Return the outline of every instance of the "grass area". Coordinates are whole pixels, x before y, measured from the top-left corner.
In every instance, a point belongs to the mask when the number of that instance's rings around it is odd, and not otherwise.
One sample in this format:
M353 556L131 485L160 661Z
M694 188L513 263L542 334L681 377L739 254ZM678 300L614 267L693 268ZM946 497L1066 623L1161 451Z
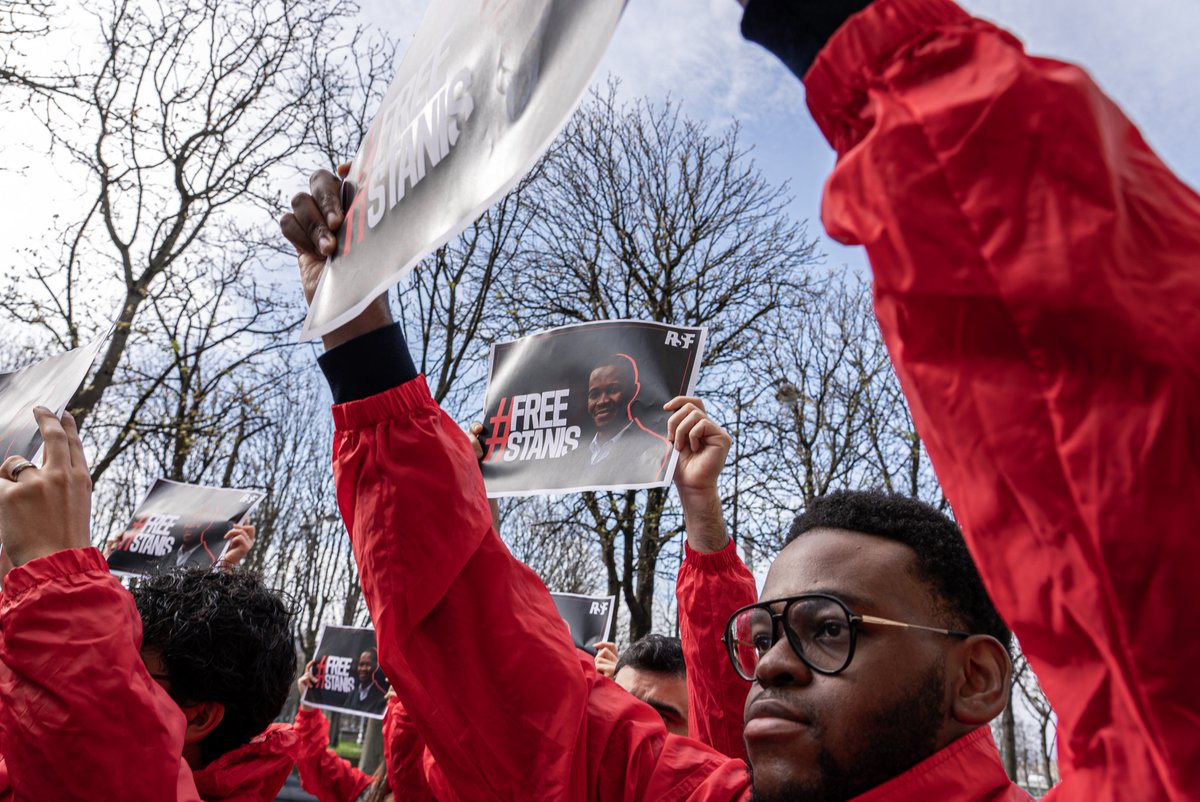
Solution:
M362 745L354 741L343 740L337 743L334 750L339 756L352 762L357 763L362 754Z

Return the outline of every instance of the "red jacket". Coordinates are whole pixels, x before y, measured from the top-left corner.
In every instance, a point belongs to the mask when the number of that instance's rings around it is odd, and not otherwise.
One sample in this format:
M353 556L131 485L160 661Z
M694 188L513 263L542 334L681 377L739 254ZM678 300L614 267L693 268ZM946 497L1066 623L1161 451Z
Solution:
M455 798L444 780L434 767L433 759L401 704L394 697L389 699L383 723L384 758L388 773L389 787L396 799L406 802L452 802ZM296 763L303 788L322 802L354 802L372 782L372 777L360 770L328 748L328 720L319 710L300 707L294 723L300 740ZM443 795L435 798L431 786L442 788Z
M0 770L0 799L36 802L105 799L190 802L269 802L275 798L291 767L296 738L288 726L274 725L249 744L225 755L194 774L182 759L185 720L182 712L148 673L140 658L141 622L130 594L110 575L106 562L95 548L64 551L28 563L9 572L0 599L0 736L9 780L5 789Z
M1198 686L1188 681L1200 643L1185 632L1200 592L1190 576L1200 549L1182 509L1200 490L1200 429L1188 417L1200 404L1199 283L1187 271L1200 249L1200 201L1158 162L1117 109L1075 68L1025 56L1014 39L943 0L879 0L835 34L806 78L813 114L840 153L823 208L826 225L839 240L866 243L875 270L879 318L917 422L995 600L1015 630L1058 709L1064 738L1062 800L1181 799L1196 795ZM576 659L542 583L508 553L493 531L474 457L458 427L433 404L421 379L336 408L335 476L386 670L439 764L464 799L727 801L747 795L746 767L691 741L666 736L656 715ZM873 802L918 799L986 800L1015 799L986 730L978 730L863 797Z
M679 613L679 627L687 673L689 716L688 735L731 757L747 760L743 731L745 702L750 686L733 668L722 640L724 626L736 610L757 601L757 590L754 578L737 554L735 543L731 541L721 552L700 553L685 544L685 557L678 573L676 595Z
M302 788L322 802L354 802L372 782L372 777L351 764L329 748L329 722L319 709L300 707L293 723L299 739L296 762Z

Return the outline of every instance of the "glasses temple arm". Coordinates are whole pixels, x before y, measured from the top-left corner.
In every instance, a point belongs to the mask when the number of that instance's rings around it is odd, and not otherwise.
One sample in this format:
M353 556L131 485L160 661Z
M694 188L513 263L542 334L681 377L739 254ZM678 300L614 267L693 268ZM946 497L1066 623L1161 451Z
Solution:
M961 638L970 638L970 633L962 631L937 628L901 622L868 615L856 615L851 617L863 623L878 625L889 626L926 631Z

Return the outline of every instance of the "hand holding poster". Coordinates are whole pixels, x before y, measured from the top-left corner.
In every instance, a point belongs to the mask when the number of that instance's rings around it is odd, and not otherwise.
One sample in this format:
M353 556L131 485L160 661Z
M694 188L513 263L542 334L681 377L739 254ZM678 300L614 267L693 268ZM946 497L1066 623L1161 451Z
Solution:
M301 337L318 337L347 322L421 260L464 229L524 176L553 140L576 107L612 36L626 0L440 0L431 3L353 162L343 193L345 216L336 253L323 272Z
M596 642L610 640L615 606L615 596L586 596L578 594L552 592L551 595L560 615L566 623L575 646L594 654Z
M386 705L386 695L390 686L379 665L375 634L372 628L354 628L325 625L320 631L312 670L315 680L303 696L302 703L310 706L382 720Z
M485 405L482 470L489 497L553 493L566 491L660 487L669 484L678 454L666 439L668 415L662 406L675 396L693 393L703 352L705 329L632 321L605 321L564 327L493 346Z
M84 346L49 358L13 372L0 374L0 461L17 453L31 460L43 443L31 410L34 406L41 405L61 415L67 404L85 379L100 349L109 337L107 333Z
M263 492L201 486L158 479L135 512L131 523L108 558L109 570L118 575L153 575L177 569L211 568L219 558L226 545L224 538L234 524L242 522L265 497Z

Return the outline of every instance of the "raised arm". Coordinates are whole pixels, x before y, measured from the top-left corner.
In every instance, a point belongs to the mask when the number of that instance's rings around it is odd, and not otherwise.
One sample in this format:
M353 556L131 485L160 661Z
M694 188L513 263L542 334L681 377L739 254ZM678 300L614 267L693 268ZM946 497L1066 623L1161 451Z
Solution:
M1059 715L1063 798L1083 800L1186 798L1200 786L1200 689L1189 668L1200 660L1200 639L1182 634L1200 607L1193 501L1200 492L1200 273L1200 200L1149 149L1136 129L1085 73L1070 65L1026 55L1015 38L944 0L877 0L836 32L805 75L810 110L839 155L823 203L823 222L836 240L866 245L874 273L877 315L919 430L998 608L1017 634ZM742 29L776 46L803 14L784 19L776 2L752 0Z
M433 401L423 379L417 376L399 328L387 323L385 303L367 310L374 319L352 323L362 336L343 338L320 359L336 400L334 468L339 504L351 538L366 600L376 629L382 666L444 775L462 799L669 800L713 772L723 761L706 749L672 746L656 713L609 681L599 681L590 657L573 647L544 584L526 567L516 561L495 533L476 458L463 432ZM301 269L319 263L319 254L301 244ZM315 178L313 195L337 197ZM295 231L311 231L314 227L292 221ZM329 222L334 217L324 209L315 215Z
M318 802L355 802L371 782L372 778L329 749L329 722L320 710L301 703L294 721L294 728L298 738L296 762L302 788L318 798ZM300 698L316 683L312 673L313 661L309 661L297 682Z
M739 557L726 529L717 483L732 443L730 435L707 415L702 399L678 396L665 406L672 414L668 422L668 436L680 454L674 479L684 512L687 538L686 557L680 567L676 588L681 637L687 669L689 700L689 735L732 757L746 759L743 731L744 707L749 685L735 673L722 641L723 628L734 611L757 600L755 580Z
M185 726L184 714L149 674L140 657L141 622L131 596L110 574L98 550L88 547L91 485L81 442L69 414L60 421L48 409L35 412L45 444L43 467L30 467L19 457L0 465L0 535L14 567L5 578L0 604L0 741L16 800L83 800L96 799L199 801L190 770L182 758Z

